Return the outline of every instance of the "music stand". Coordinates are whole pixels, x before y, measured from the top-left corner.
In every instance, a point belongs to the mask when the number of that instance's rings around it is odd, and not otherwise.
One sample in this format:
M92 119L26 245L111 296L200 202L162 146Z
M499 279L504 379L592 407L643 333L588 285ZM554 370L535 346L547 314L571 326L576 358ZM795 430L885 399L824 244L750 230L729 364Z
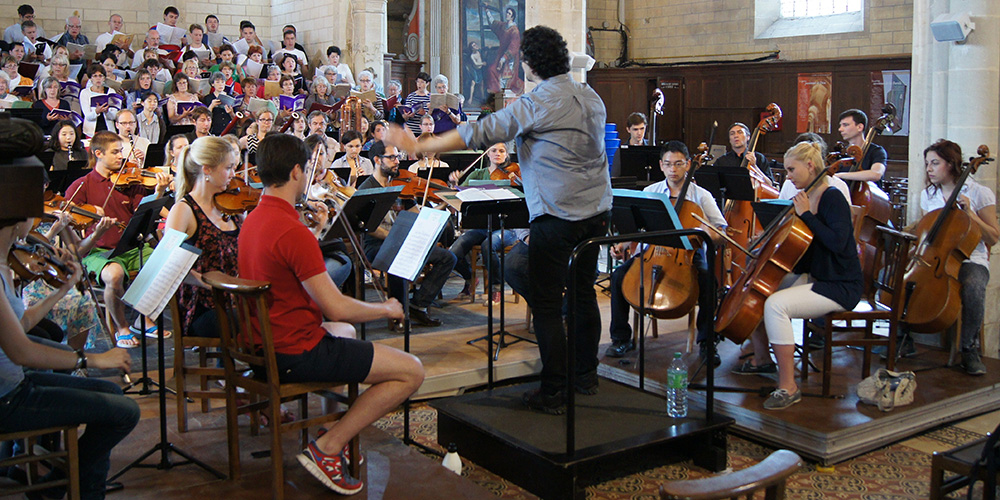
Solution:
M52 170L47 172L49 179L49 190L53 192L60 193L64 192L75 180L85 175L88 171L83 169L87 164L87 160L68 160L66 170Z
M727 200L755 201L756 197L754 188L748 171L739 168L721 167L710 166L699 169L694 172L695 180L699 186L709 191L715 197L721 209Z
M529 227L529 212L524 198L498 200L466 202L461 205L462 227L466 229L487 229L488 233L485 243L485 251L481 253L487 272L487 283L492 275L492 235L497 225L501 233L501 247L499 251L499 271L501 291L504 286L503 278L505 266L505 253L502 244L502 235L504 230L508 229ZM538 343L534 340L508 332L505 328L505 300L500 301L499 330L493 331L493 313L492 286L490 286L490 294L488 298L488 315L489 333L466 343L472 345L483 340L488 340L488 388L493 389L493 363L497 360L502 349L521 341ZM493 339L495 335L499 335L495 350ZM505 339L509 336L514 338L509 342Z
M342 207L339 217L344 222L334 224L322 239L321 244L340 238L348 238L355 247L356 262L354 262L355 282L355 298L364 301L365 297L363 270L372 267L367 261L362 239L357 235L364 233L375 231L395 202L403 188L402 186L392 186L390 187L358 190ZM360 323L360 336L361 340L366 340L366 323Z
M663 171L659 168L660 154L660 148L656 146L629 146L620 148L617 154L620 159L620 167L619 176L630 176L639 179L648 185L665 179Z
M139 258L140 270L143 264L142 259L143 248L147 237L155 232L162 209L172 202L172 197L163 197L142 203L141 203L132 216L117 245L106 258L110 259L119 256L135 248L139 248ZM164 388L172 393L177 393L173 390L162 385L163 379L158 382L151 379L148 375L148 366L147 347L145 331L145 315L140 314L140 340L142 376L139 380L132 381L121 389L127 393L141 383L143 387L135 393L142 395L151 394L150 385ZM162 338L162 329L158 334Z
M792 205L791 200L767 200L752 203L753 210L763 227L767 227L779 216L785 212L788 206Z
M619 234L633 234L647 232L683 229L676 212L669 201L669 195L629 190L615 189L611 213L612 221ZM639 319L637 327L639 332L639 389L644 391L645 357L644 343L645 335L646 300L641 300L639 307ZM646 242L647 244L693 250L694 248L688 238L672 235ZM640 257L638 261L640 275L639 286L639 297L643 298L647 297L646 290L644 260Z

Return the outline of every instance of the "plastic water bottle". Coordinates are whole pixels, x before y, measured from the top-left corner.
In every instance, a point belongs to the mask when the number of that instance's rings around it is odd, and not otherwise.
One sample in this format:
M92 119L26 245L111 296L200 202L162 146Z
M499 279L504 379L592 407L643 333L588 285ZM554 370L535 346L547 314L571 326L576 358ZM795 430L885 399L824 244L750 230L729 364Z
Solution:
M673 361L672 361L667 374L667 412L670 417L679 418L687 417L687 409L688 405L687 398L688 374L686 365L682 360L682 353L675 352Z
M442 465L446 468L459 475L462 475L462 462L460 457L457 452L457 447L455 443L450 443L447 448L447 452L443 458Z

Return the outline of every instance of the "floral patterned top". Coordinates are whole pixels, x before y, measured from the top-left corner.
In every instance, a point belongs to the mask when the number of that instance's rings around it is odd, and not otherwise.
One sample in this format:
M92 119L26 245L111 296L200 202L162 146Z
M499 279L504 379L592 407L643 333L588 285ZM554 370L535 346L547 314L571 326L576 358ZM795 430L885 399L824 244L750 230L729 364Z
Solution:
M191 270L202 273L216 270L235 277L238 273L238 264L237 255L240 224L238 219L234 219L237 226L235 230L225 231L219 228L212 222L193 198L189 194L181 200L191 207L196 219L197 227L194 234L185 242L203 251ZM195 319L214 307L211 290L193 285L182 284L178 290L178 304L183 316L183 331L188 332Z

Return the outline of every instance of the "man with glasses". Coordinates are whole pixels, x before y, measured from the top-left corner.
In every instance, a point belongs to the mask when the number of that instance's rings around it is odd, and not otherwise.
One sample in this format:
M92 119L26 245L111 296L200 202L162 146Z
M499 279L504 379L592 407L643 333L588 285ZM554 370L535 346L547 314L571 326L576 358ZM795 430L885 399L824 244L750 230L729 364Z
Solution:
M626 255L630 243L624 242L611 247L611 254L617 259L628 259L611 274L611 316L610 331L612 342L605 355L609 357L620 358L635 348L632 339L632 330L628 322L630 306L623 296L622 287L624 277L643 247L638 248L634 257ZM690 167L690 155L686 146L680 141L669 141L661 148L659 165L666 179L648 186L643 191L669 195L673 203L679 195ZM709 270L704 250L699 247L695 253L692 264L697 270L699 290L699 310L696 322L701 359L706 359L708 350L707 341L713 325L714 307L710 290L713 275ZM724 229L727 223L710 192L693 183L688 188L684 198L700 207L709 222L718 229ZM706 227L714 242L721 243L721 237ZM718 365L720 361L717 354L713 360L713 367Z
M28 21L34 21L35 15L32 5L24 4L19 6L17 10L19 19L19 22L7 27L4 31L3 40L9 44L18 43L23 43L23 36L21 27L21 23ZM42 37L47 37L44 31L39 25L37 28L37 36Z
M87 45L90 43L88 37L81 33L82 23L79 17L72 16L66 19L65 32L56 40L56 44L60 46L66 46L70 43L81 45ZM76 64L82 62L84 55L82 50L76 49L69 54L71 63ZM103 46L98 49L102 50Z
M417 326L425 326L436 327L442 324L440 320L429 316L428 307L438 295L448 278L456 263L456 256L445 248L434 246L426 262L430 267L424 274L424 278L419 288L413 294L409 307L410 321ZM369 151L369 157L374 164L374 173L357 188L359 189L380 188L388 186L393 178L399 175L400 152L395 147L379 141L373 144ZM364 242L365 253L369 260L374 260L384 240L387 236L395 220L395 211L389 211L376 231L367 233ZM391 296L401 300L406 290L402 279L389 275L388 282Z
M135 113L129 109L124 109L118 112L115 123L118 133L122 140L122 154L128 163L143 163L150 141L136 134L137 119Z

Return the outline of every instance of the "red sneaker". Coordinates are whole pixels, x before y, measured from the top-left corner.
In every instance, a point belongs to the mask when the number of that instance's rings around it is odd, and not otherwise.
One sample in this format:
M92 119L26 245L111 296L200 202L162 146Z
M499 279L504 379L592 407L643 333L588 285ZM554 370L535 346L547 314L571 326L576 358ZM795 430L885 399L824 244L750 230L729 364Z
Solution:
M341 453L345 459L347 465L351 465L350 446L350 442L344 446ZM324 435L327 431L327 429L323 427L319 427L316 435L318 439ZM359 453L360 457L359 461L359 465L363 465L365 462L365 458L363 453Z
M313 440L302 453L296 457L303 467L330 489L342 495L351 495L360 492L363 488L363 483L359 480L351 477L346 467L346 460L341 452L336 455L327 455L321 452L316 445Z

